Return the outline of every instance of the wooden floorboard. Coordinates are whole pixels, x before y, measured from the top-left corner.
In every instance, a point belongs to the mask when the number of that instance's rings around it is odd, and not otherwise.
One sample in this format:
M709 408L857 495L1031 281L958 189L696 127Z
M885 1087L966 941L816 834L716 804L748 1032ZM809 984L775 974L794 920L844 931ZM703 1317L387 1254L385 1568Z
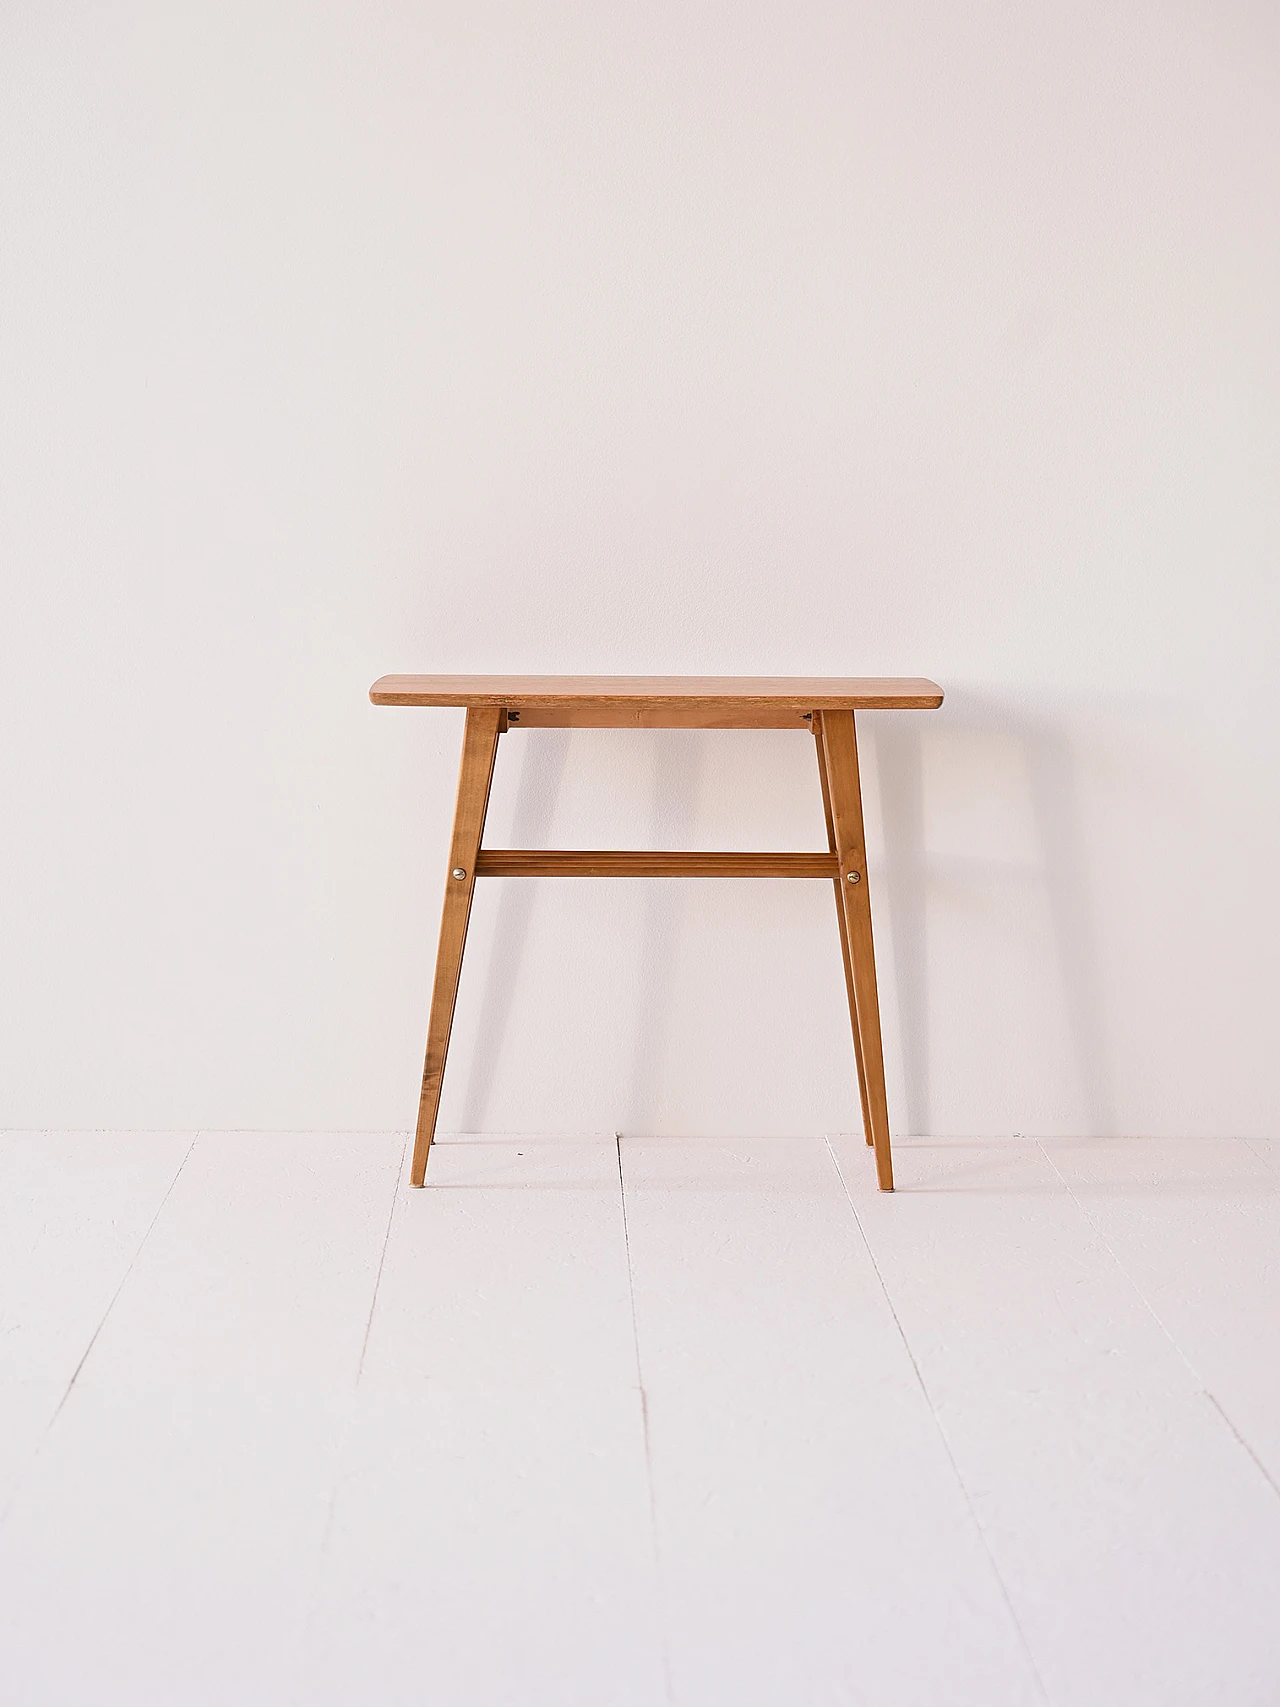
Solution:
M440 1140L433 1148L425 1190L403 1192L397 1207L360 1386L358 1413L344 1457L307 1645L300 1699L308 1703L442 1703L659 1707L665 1699L641 1397L638 1389L616 1146L609 1138Z
M0 1527L0 1700L22 1707L68 1702L218 1704L707 1707L785 1702L945 1707L1275 1707L1280 1666L1280 1396L1272 1353L1280 1253L1280 1158L1265 1140L897 1140L897 1192L881 1195L860 1133L837 1139L440 1138L424 1191L408 1190L404 1135L33 1135L0 1137L0 1466L12 1494Z
M0 1532L0 1668L11 1702L212 1703L286 1701L291 1687L404 1139L225 1134L197 1140Z
M1034 1675L824 1140L781 1139L750 1142L623 1139L622 1158L641 1365L647 1401L656 1518L674 1696L679 1703L888 1702L934 1707L937 1702L1030 1703L1040 1699ZM864 1148L858 1162L874 1184L871 1159Z
M1032 1142L901 1141L894 1147L899 1189L890 1201L874 1191L859 1134L835 1143L857 1212L1000 1573L1055 1707L1167 1707L1171 1703L1274 1704L1280 1673L1280 1503L1125 1269L1039 1145ZM1170 1157L1130 1139L1130 1166L1148 1174L1134 1201L1163 1196ZM1183 1286L1193 1293L1227 1229L1212 1237L1206 1221L1202 1247L1183 1251ZM1241 1201L1241 1171L1203 1145L1203 1169L1226 1169L1219 1181L1223 1201Z
M1146 1139L1139 1144L1100 1140L1047 1140L1042 1146L1048 1159L1190 1367L1259 1462L1273 1486L1280 1491L1280 1355L1268 1355L1267 1347L1280 1351L1280 1174L1244 1140Z
M0 1132L0 1515L24 1477L192 1144L192 1134L153 1134Z

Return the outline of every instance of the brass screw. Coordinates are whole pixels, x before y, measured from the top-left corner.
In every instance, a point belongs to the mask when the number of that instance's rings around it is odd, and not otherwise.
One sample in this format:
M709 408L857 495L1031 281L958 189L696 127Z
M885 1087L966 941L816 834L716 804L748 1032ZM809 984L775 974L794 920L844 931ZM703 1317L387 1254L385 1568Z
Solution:
M847 881L855 884L861 881L861 873L857 871L848 872Z
M452 875L453 878L459 880L465 879L466 875L465 868L453 868Z

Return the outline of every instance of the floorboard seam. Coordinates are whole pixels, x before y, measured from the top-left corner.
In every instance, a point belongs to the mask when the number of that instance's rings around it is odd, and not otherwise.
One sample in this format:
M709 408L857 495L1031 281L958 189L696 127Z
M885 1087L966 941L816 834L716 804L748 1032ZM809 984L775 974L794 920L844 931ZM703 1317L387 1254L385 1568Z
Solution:
M400 1200L404 1161L408 1146L408 1135L403 1141L395 1177L387 1223L382 1244L356 1372L355 1385L357 1389L362 1375L387 1254L396 1207Z
M405 1159L410 1136L405 1134L393 1179L391 1200L351 1395L350 1409L342 1440L335 1454L332 1481L305 1614L299 1626L299 1652L295 1660L295 1686L290 1695L291 1702L295 1704L302 1702L305 1681L302 1675L303 1656L317 1605L324 1568L331 1541L342 1477L342 1470L355 1425L358 1391L364 1366L396 1211L401 1201Z
M1259 1472L1274 1492L1280 1497L1280 1488L1268 1469L1211 1390L1206 1387L1202 1389L1205 1397L1219 1415L1226 1426L1242 1448L1253 1461Z
M192 1139L142 1236L93 1333L71 1376L54 1412L44 1430L21 1475L16 1479L4 1508L0 1512L0 1529L4 1525L19 1494L29 1478L70 1395L107 1321L180 1177L199 1137L198 1131Z
M1200 1391L1213 1407L1237 1443L1246 1453L1274 1494L1280 1499L1280 1488L1262 1461L1214 1394L1198 1369L1163 1320L1121 1258L1095 1218L1091 1215L1049 1153L1042 1139L1036 1139L1035 1143L1085 1222L1091 1229L1135 1295L1199 1387Z
M904 1349L908 1357L977 1534L988 1559L996 1582L1042 1700L1049 1706L1050 1698L1030 1645L1017 1614L991 1545L957 1462L945 1429L915 1353L912 1348L837 1156L828 1136L825 1141L840 1183Z
M639 1339L633 1270L626 1205L625 1184L621 1153L621 1133L614 1132L623 1234L627 1268L637 1386L640 1402L652 1549L660 1599L662 1595L662 1577L651 1452L647 1396L644 1384ZM660 1631L660 1651L666 1700L669 1704L675 1702L665 1630Z

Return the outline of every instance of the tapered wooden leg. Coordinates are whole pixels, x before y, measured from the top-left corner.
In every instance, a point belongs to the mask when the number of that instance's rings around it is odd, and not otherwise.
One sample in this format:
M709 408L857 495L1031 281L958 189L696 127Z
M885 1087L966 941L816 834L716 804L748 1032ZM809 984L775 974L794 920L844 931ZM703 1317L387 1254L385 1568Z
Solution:
M437 955L424 1068L411 1173L411 1185L421 1187L434 1134L474 886L476 857L481 842L498 738L505 717L499 709L471 708L467 711L446 889Z
M821 737L832 822L840 869L840 883L854 987L856 1015L866 1087L866 1099L880 1189L894 1189L877 990L854 714L850 711L821 713Z
M866 1076L857 1013L856 994L845 914L842 882L838 877L834 884L836 907L862 1110L864 1136L868 1146L872 1145L873 1137L868 1100ZM830 852L837 852L820 715L814 717L815 744Z

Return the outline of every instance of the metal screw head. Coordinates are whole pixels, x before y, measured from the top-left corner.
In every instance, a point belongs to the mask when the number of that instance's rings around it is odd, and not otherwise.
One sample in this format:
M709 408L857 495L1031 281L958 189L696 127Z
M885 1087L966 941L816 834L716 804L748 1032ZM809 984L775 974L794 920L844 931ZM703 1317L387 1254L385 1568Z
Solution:
M861 881L861 873L857 871L852 871L847 874L847 881L855 884Z
M459 880L465 879L466 873L464 868L459 867L452 870L452 878Z

